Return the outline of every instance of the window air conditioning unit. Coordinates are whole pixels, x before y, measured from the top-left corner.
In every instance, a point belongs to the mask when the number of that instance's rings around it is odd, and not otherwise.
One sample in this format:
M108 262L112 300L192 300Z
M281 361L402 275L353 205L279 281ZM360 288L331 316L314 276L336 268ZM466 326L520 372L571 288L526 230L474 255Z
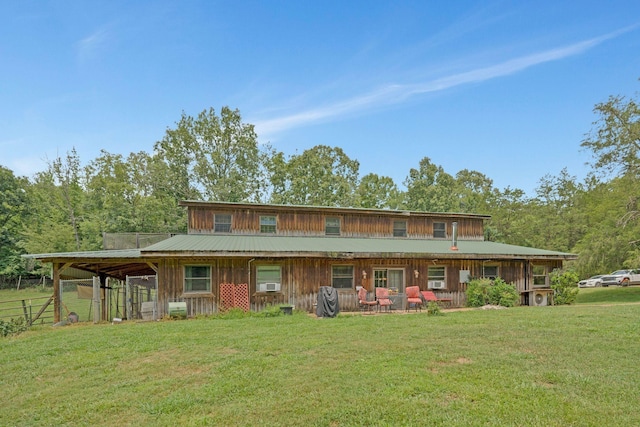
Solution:
M548 300L547 293L545 292L538 292L534 291L531 296L530 305L535 306L547 306L548 304Z
M445 282L443 281L428 281L428 288L431 289L444 289L445 287Z
M261 283L259 284L258 285L258 292L276 292L280 291L281 287L281 283Z

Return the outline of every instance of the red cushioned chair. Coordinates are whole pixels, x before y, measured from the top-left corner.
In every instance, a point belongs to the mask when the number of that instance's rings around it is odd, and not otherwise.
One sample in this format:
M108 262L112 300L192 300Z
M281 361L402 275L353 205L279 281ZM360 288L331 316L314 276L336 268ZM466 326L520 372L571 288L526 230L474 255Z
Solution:
M358 291L358 300L361 311L365 311L364 310L366 307L367 311L370 311L372 307L377 305L379 301L369 301L367 298L367 291L364 287L360 287Z
M407 296L406 304L406 310L409 311L410 307L413 305L416 311L421 310L422 300L419 287L417 286L411 286L406 288L406 298Z
M389 297L389 291L387 288L377 287L376 290L376 297L378 304L378 306L379 310L380 310L386 307L387 311L391 311L390 310L392 303L391 299Z

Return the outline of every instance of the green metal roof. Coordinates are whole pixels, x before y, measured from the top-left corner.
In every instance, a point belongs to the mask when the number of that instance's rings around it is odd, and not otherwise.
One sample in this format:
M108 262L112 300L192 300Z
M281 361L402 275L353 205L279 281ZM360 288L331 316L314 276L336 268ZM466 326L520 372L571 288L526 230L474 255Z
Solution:
M433 240L390 238L317 237L264 236L260 235L235 235L178 235L142 249L141 253L143 257L160 256L192 256L196 255L211 256L259 256L362 257L430 257L463 259L476 258L552 258L573 259L577 256L573 254L491 242L466 240L458 241L457 250L451 250L451 240Z
M178 235L142 249L111 250L97 251L36 254L23 255L24 257L42 260L53 259L87 259L140 260L145 258L207 256L296 257L365 258L419 258L464 259L574 259L578 256L573 254L486 241L466 240L458 241L457 250L451 250L451 240L433 240L390 238L314 237L270 236L256 235Z

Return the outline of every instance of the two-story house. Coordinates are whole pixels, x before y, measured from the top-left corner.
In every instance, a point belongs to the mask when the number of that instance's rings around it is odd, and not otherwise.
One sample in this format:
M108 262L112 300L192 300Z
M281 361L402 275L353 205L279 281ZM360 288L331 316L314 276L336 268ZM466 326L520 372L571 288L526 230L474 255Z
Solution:
M54 286L64 268L77 268L92 272L102 278L112 277L124 280L128 274L157 275L158 309L161 315L171 301L187 301L189 315L215 312L220 306L220 284L247 284L251 309L258 310L270 303L292 304L297 308L312 311L320 286L332 286L338 290L341 310L357 310L356 287L362 286L371 291L380 286L391 289L399 309L406 286L417 285L451 299L454 305L464 305L466 284L473 277L500 277L515 284L522 295L522 303L534 305L533 290L549 288L549 273L554 269L561 268L564 260L576 258L571 254L484 241L484 223L489 216L473 214L441 213L352 208L339 208L238 203L186 201L181 203L188 210L188 234L175 236L142 249L36 255L32 257L54 264Z

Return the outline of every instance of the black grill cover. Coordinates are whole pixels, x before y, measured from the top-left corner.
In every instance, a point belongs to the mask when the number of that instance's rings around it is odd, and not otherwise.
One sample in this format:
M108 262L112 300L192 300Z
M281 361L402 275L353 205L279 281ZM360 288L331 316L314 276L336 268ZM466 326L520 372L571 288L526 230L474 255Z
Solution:
M317 304L317 308L316 313L318 317L335 317L339 312L339 308L338 295L337 291L333 287L325 286L321 286L319 290Z

